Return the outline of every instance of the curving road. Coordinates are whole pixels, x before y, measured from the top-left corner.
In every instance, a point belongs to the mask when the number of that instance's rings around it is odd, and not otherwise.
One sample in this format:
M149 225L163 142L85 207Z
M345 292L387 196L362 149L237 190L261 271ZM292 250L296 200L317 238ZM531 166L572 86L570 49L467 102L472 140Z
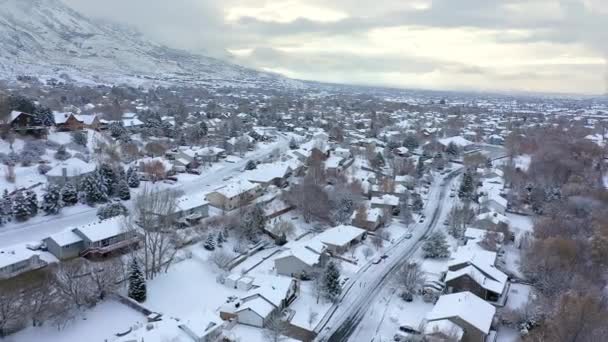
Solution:
M462 172L460 168L435 181L429 193L428 204L424 211L427 218L426 222L414 226L412 239L402 239L396 242L386 253L388 257L384 262L377 265L369 264L358 273L357 277L348 283L340 300L330 311L317 327L317 341L336 342L347 342L353 334L374 302L378 301L380 294L390 285L393 272L411 257L441 221L440 219L445 216L451 207L445 205L446 201L447 194L456 177Z

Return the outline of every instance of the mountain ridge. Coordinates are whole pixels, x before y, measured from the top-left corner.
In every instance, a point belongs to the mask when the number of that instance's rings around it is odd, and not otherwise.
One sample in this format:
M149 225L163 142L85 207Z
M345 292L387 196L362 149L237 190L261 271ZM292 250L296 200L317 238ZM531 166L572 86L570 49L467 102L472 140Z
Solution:
M153 84L176 84L185 83L223 85L288 87L302 87L303 83L274 74L258 71L213 58L185 51L170 48L146 39L142 34L121 26L104 23L90 19L71 8L59 0L0 0L0 78L13 79L18 76L35 76L42 79L57 78L69 78L73 81L84 83L124 83L136 85Z

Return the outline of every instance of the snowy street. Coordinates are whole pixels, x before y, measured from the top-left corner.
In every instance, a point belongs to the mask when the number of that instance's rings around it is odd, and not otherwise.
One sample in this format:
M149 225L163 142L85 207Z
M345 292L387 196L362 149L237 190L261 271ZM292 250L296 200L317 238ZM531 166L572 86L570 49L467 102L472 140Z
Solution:
M426 238L448 213L451 206L452 199L447 196L448 191L461 171L459 168L445 176L435 179L429 193L429 200L424 212L427 218L426 222L413 225L412 239L403 239L399 241L386 251L387 258L377 265L370 263L357 274L357 278L351 280L345 287L344 294L334 309L329 312L327 317L317 326L318 341L371 341L376 330L377 322L383 318L376 312L368 314L368 310L379 300L381 295L386 295L387 289L390 293L390 286L393 272L414 254Z

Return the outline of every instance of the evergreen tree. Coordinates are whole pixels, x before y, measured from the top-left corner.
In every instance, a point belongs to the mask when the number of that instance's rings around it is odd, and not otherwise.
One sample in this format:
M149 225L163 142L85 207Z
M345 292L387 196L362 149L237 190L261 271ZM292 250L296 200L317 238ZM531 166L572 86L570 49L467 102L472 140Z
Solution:
M129 185L128 185L126 180L123 179L118 182L118 188L117 193L118 197L122 200L128 200L131 198Z
M88 175L81 180L79 188L84 194L84 199L88 205L92 205L98 203L107 201L107 194L104 183L98 173L94 171L94 173Z
M295 139L292 137L289 143L289 148L293 150L298 149L299 147Z
M71 183L66 183L61 190L61 199L64 205L68 205L68 206L76 204L78 201L78 194L75 186Z
M417 178L422 178L425 172L425 166L422 158L418 158L418 160L416 168L416 174Z
M26 199L22 191L18 191L15 195L13 202L13 206L12 211L16 220L23 221L27 220L30 216L30 209Z
M385 165L385 161L384 158L380 152L378 152L375 157L373 161L373 164L377 167L382 167Z
M3 196L0 203L0 219L2 224L9 222L12 220L13 212L13 200L10 196L8 192L5 188Z
M105 192L108 196L112 196L114 193L114 188L118 181L118 176L114 169L108 163L102 163L99 167L96 173L98 173L102 183L104 184Z
M51 215L59 213L60 210L63 205L61 198L61 193L59 187L55 185L50 185L47 189L42 199L41 208L47 215Z
M134 188L138 188L140 184L140 180L139 176L135 170L136 169L130 168L129 167L126 174L127 180L129 187Z
M452 156L457 156L459 153L459 149L454 142L450 142L447 147L445 151L446 151L446 153Z
M37 215L39 207L38 198L37 200L37 195L34 191L30 190L27 190L25 194L25 198L30 214L30 216L34 216Z
M61 145L56 152L54 156L56 160L64 161L70 158L71 158L71 154L67 151L65 145Z
M416 193L413 193L412 196L412 210L417 213L423 210L424 206L424 203L420 195Z
M204 122L206 121L201 121L199 125L199 133L201 137L206 137L208 134L208 128L206 123Z
M444 233L440 231L436 231L429 237L422 247L423 253L425 258L446 258L450 256L449 246L447 242L446 237Z
M246 165L245 169L248 170L253 170L257 168L257 167L256 163L252 160L249 160Z
M283 232L275 239L275 243L277 246L281 246L285 245L288 241L287 240L286 234Z
M418 139L417 139L415 135L411 134L408 134L405 138L403 142L403 146L411 150L413 150L419 147Z
M97 213L98 219L102 220L122 215L128 215L128 210L122 203L118 202L114 202L103 206L98 209Z
M469 200L473 199L474 189L474 183L473 178L470 172L469 173L468 171L464 173L462 181L459 190L458 196L462 199L469 199Z
M212 233L210 233L207 237L207 238L204 244L204 248L210 251L216 250L215 249L215 239Z
M139 264L135 258L130 262L129 269L129 273L128 296L136 301L141 303L145 301L147 296L147 290L144 275L140 268Z
M222 245L225 241L222 231L219 231L217 236L216 243L216 244L218 248L222 248Z
M323 296L327 299L333 302L337 301L342 292L342 288L340 282L340 272L337 266L334 261L330 261L325 269L321 283Z

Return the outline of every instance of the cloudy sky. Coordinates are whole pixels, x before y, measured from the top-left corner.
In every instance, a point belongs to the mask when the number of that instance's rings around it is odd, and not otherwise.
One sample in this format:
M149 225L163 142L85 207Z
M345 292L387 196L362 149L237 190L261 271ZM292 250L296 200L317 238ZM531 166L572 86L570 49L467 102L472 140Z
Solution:
M63 0L84 14L109 19L134 26L150 38L170 46L221 56L227 51L237 63L297 78L332 82L434 89L556 92L598 94L608 92L608 0L172 0Z

